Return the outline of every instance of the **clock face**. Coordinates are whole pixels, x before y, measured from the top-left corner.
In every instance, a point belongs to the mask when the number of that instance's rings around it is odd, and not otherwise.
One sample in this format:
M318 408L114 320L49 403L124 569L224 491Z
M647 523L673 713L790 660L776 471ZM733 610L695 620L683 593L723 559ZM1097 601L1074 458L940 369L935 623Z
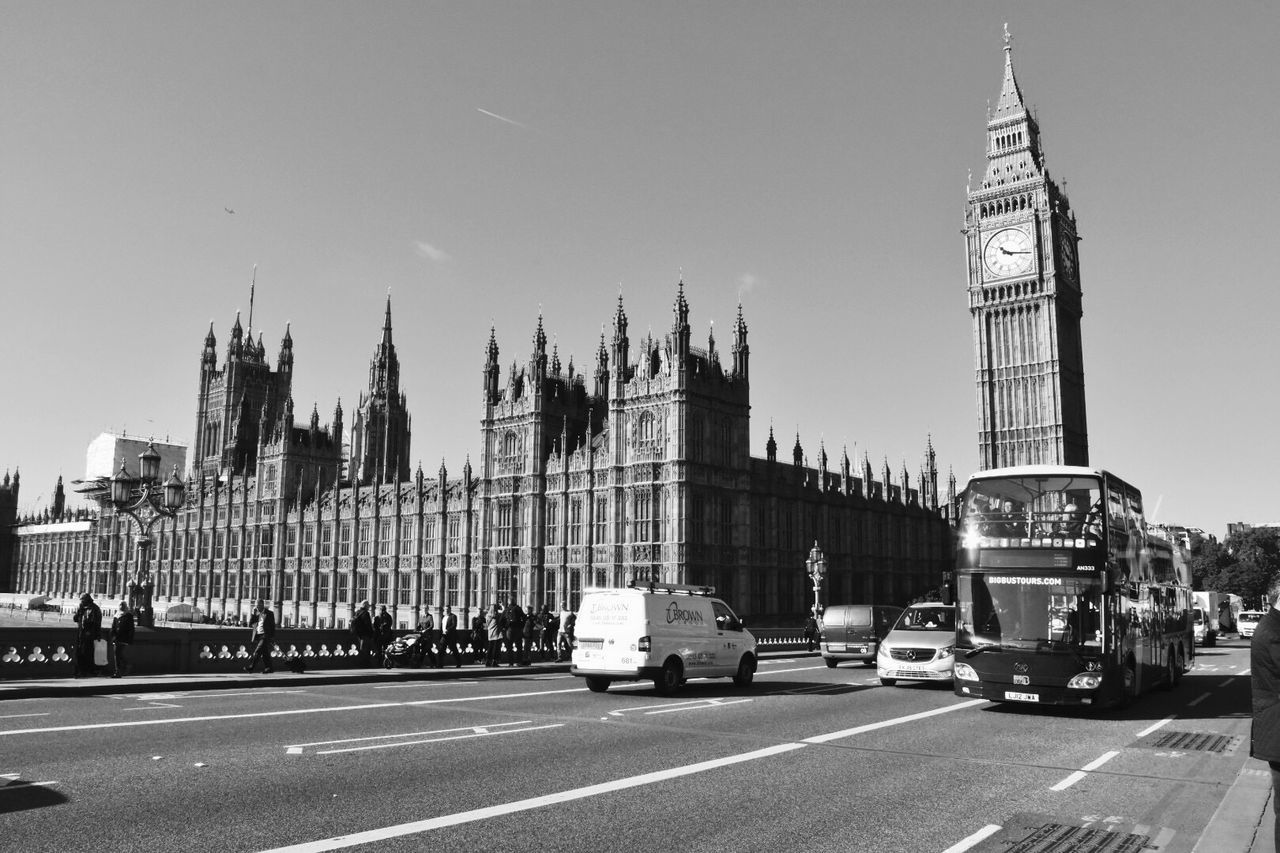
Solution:
M1064 234L1061 240L1060 255L1060 260L1062 271L1066 277L1074 279L1076 270L1075 249L1075 242L1073 237Z
M1016 228L1008 228L997 232L988 239L983 254L984 265L990 274L997 277L1004 277L1022 274L1030 271L1034 264L1034 251L1030 237L1027 232Z

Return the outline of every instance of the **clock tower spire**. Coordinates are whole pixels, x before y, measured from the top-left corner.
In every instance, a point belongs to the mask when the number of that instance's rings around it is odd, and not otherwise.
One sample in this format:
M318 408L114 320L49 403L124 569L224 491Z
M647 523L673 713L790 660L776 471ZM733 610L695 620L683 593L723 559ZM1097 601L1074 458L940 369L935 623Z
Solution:
M1046 169L1037 119L1026 106L1014 73L1011 38L1006 24L1004 36L1004 74L995 109L988 109L986 166L981 184L968 190L964 232L967 247L969 300L973 329L979 429L979 462L982 469L1025 464L1088 465L1088 450L1080 327L1082 309L1076 250L1078 241L1075 217L1068 199Z

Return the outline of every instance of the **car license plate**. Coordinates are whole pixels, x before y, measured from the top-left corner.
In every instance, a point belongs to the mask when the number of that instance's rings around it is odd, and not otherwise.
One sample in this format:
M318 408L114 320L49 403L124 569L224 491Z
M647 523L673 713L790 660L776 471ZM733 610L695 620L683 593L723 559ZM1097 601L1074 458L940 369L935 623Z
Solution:
M1039 702L1039 695L1037 694L1006 691L1003 696L1007 700L1029 702Z

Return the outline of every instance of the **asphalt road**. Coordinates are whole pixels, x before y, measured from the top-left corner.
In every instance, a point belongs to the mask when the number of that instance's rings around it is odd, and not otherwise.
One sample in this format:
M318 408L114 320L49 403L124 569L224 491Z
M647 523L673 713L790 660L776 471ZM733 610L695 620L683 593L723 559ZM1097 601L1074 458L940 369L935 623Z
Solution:
M1205 651L1177 690L1153 692L1125 711L1091 714L963 700L935 685L880 687L872 669L847 665L831 671L813 657L765 660L751 689L739 690L727 680L691 681L677 697L659 697L649 684L614 685L607 694L590 694L579 679L555 673L469 680L283 688L266 680L251 689L18 700L0 703L0 847L17 851L113 850L608 851L1001 851L1031 849L1028 837L1075 839L1059 850L1107 849L1132 835L1160 853L1191 851L1248 754L1247 643L1235 640Z

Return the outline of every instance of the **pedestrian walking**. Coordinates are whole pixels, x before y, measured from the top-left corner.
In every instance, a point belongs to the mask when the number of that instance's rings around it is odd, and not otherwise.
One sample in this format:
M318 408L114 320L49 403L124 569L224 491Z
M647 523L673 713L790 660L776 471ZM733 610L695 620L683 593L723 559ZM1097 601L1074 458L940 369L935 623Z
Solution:
M263 661L263 674L272 673L272 650L275 634L275 615L267 606L265 600L259 599L254 612L249 621L253 646L253 650L243 671L251 673L259 660Z
M441 621L441 633L440 656L442 660L451 647L453 651L456 668L461 666L461 657L458 645L457 616L452 611L450 606L446 606Z
M499 656L504 633L504 621L496 601L485 615L485 626L487 637L485 664L489 667L496 667L499 663Z
M73 617L78 626L76 638L76 653L74 659L74 677L92 676L97 674L97 666L95 662L95 643L101 639L101 610L88 592L81 596L80 604Z
M1258 623L1251 640L1250 659L1252 698L1252 723L1250 756L1268 762L1273 786L1273 797L1280 794L1280 609L1280 596L1276 596L1272 606ZM1280 821L1276 821L1275 836L1276 849L1280 849Z
M817 619L811 614L807 620L804 627L803 633L806 643L808 652L813 652L819 635L819 629Z
M355 638L358 650L359 662L367 667L370 663L370 658L374 637L374 630L372 618L369 609L370 605L367 600L362 600L359 605L356 613L353 617L350 630Z
M129 667L127 656L127 651L134 638L135 630L135 618L128 601L121 601L118 613L113 619L110 631L110 637L113 648L113 678L119 678L128 673Z
M544 613L543 626L541 638L542 660L546 660L548 654L554 659L558 657L557 641L560 623L560 617L558 611L554 613L544 606Z
M374 635L374 656L376 665L381 665L387 645L392 641L394 631L392 618L385 605L381 605L379 614L373 619Z
M572 611L567 611L562 614L557 640L557 662L571 660L576 622L576 613Z

